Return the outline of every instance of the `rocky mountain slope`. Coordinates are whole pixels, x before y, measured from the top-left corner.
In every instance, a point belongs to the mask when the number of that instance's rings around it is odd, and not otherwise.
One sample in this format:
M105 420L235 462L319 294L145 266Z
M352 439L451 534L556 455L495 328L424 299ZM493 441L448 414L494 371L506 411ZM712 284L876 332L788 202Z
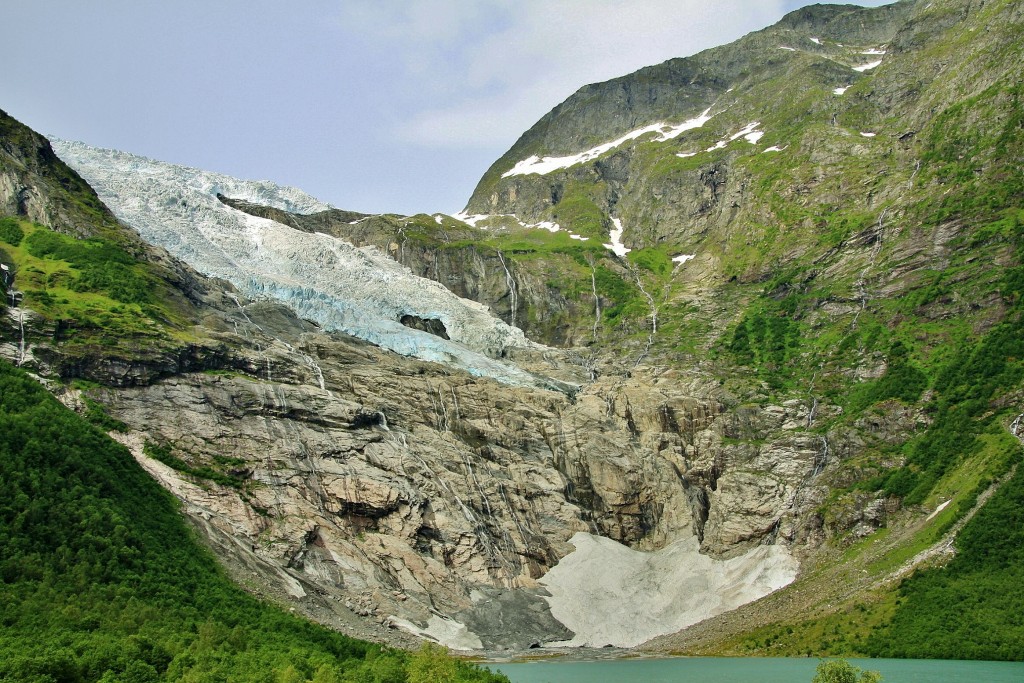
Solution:
M17 199L52 177L78 177L46 153L46 143L7 120L3 164L8 212L20 218L0 238L10 300L0 352L51 380L67 402L113 427L149 471L184 501L186 511L239 574L320 619L352 627L354 615L460 647L493 649L547 643L632 646L660 634L659 648L712 651L822 653L866 653L863 628L901 622L895 589L917 567L944 560L958 530L1000 487L1019 458L1024 389L1021 334L1024 119L1020 102L1022 8L1008 1L934 0L881 7L811 6L735 43L582 89L532 127L485 175L459 216L363 216L278 190L67 142L56 148L122 220L168 252L132 246L129 268L158 292L136 301L88 269L91 261L52 234L101 234L120 245L135 239L95 201L105 232L87 230ZM703 568L688 578L666 573L665 558ZM605 596L619 594L650 618L639 628L635 613ZM586 573L593 556L608 570L603 577ZM736 580L711 587L706 578L725 573ZM666 635L712 616L680 637Z

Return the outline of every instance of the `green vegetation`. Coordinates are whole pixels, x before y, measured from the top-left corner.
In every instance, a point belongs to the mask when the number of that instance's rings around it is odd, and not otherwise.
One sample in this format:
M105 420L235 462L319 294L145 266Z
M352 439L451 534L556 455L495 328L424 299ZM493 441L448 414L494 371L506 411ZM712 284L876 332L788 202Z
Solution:
M244 488L248 473L238 467L245 464L245 460L220 456L216 458L215 466L205 464L197 466L192 465L184 459L175 454L171 447L166 445L160 445L147 441L144 445L144 453L148 456L157 460L177 471L199 479L211 481L218 484L235 488Z
M146 278L136 260L122 248L108 241L100 239L80 240L44 229L35 229L26 240L27 253L39 259L51 259L65 262L80 274L69 283L69 288L77 292L100 292L121 303L147 303L151 301L151 282Z
M234 586L181 519L174 498L145 474L126 450L64 407L25 374L0 361L0 583L0 680L54 682L129 681L289 681L395 683L435 680L497 682L505 679L429 648L412 655L351 639L262 603Z
M1001 412L992 410L992 402L1005 393L1019 387L1024 380L1024 300L1019 291L1024 265L1006 270L1003 291L1009 311L1007 316L973 345L960 348L936 378L933 386L938 396L928 407L934 419L927 431L919 438L908 443L906 450L907 466L893 471L875 481L887 494L903 497L909 503L921 502L942 476L965 457L981 447L979 436L994 422ZM1018 263L1024 263L1024 225L1017 224L1014 229Z
M589 185L575 181L567 182L562 195L552 208L552 220L557 222L566 230L594 240L604 241L609 231L609 222L599 205L607 191L605 183L596 183Z
M16 219L11 217L4 217L0 219L0 241L1 241L16 247L20 245L25 233Z
M962 529L956 540L957 554L948 566L920 571L902 583L899 589L900 604L888 626L874 632L868 640L866 651L873 656L959 659L1019 660L1024 652L1024 623L1019 616L1024 613L1024 469L1019 469Z
M823 660L818 665L811 683L879 683L883 677L876 671L863 671L842 659L838 660Z
M119 352L136 357L189 338L184 331L188 303L157 276L154 267L135 258L114 240L101 238L78 240L33 223L8 218L3 221L8 228L0 232L0 245L16 273L15 286L24 293L25 305L54 323L56 328L55 341L59 343L64 354L70 357L99 352L111 357Z

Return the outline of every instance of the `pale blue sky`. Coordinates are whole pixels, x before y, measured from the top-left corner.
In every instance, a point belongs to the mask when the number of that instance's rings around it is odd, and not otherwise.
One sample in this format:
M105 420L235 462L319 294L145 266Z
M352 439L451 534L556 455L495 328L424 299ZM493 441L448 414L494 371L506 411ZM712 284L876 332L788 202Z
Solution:
M288 3L268 0L28 0L5 3L0 108L40 132L245 178L264 179L295 186L341 208L370 212L455 212L463 207L479 177L532 123L581 86L730 41L772 23L788 11L809 3L792 0L309 0Z

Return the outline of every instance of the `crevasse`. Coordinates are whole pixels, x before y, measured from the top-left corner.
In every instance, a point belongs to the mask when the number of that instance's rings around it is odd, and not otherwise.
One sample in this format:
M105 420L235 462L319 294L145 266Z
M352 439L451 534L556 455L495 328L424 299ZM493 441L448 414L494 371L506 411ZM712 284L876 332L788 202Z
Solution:
M496 359L508 348L532 346L520 329L505 324L481 304L458 297L438 283L417 276L373 247L357 248L330 235L301 233L274 221L253 216L224 205L215 195L219 194L297 213L309 213L332 208L299 190L264 181L247 181L111 150L97 149L81 143L50 139L57 155L86 179L112 211L150 243L160 246L202 273L227 280L247 297L276 299L328 331L342 331L403 355L460 367L473 374L513 384L537 384L535 376ZM444 324L451 341L400 325L402 315L439 319Z

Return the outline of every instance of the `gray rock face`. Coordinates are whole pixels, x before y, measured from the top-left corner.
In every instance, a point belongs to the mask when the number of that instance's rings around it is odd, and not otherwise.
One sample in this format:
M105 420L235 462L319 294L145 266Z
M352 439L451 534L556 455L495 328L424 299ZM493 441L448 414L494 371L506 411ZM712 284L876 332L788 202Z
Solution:
M691 57L673 59L606 82L585 86L538 121L486 172L467 205L467 213L513 213L527 220L537 220L542 209L557 203L558 185L566 180L558 177L536 189L523 179L500 179L500 175L528 156L555 156L573 154L614 139L630 131L658 121L681 122L718 103L719 112L732 104L725 96L732 88L753 86L778 74L789 58L778 48L793 43L810 52L825 50L809 38L874 45L890 42L916 6L914 1L907 0L878 8L864 8L851 5L817 5L792 12L774 26L752 33L729 45L707 50ZM593 166L598 175L613 180L625 180L621 173L608 175L598 163ZM609 207L618 204L614 186L609 194Z
M573 548L567 541L579 531L594 531L637 549L653 550L703 531L705 552L729 557L773 536L778 525L795 525L803 510L792 494L814 471L813 441L785 439L740 463L721 442L730 422L713 386L697 375L664 372L652 377L639 368L632 378L607 377L587 385L574 399L557 392L498 384L340 338L297 330L276 340L265 333L280 326L274 306L263 304L228 314L239 325L249 325L249 352L240 338L230 367L248 370L186 373L134 388L90 390L89 395L132 429L124 439L147 469L185 502L186 511L208 528L239 541L235 546L216 541L302 606L315 594L353 605L353 611L411 627L448 643L500 649L568 639L573 635L550 616L537 580ZM584 382L582 367L537 368Z
M30 130L13 119L4 112L0 112L0 177L0 215L21 216L64 233L80 236L94 235L102 225L111 226L117 223L99 200L93 190L76 173L59 162L46 138Z

